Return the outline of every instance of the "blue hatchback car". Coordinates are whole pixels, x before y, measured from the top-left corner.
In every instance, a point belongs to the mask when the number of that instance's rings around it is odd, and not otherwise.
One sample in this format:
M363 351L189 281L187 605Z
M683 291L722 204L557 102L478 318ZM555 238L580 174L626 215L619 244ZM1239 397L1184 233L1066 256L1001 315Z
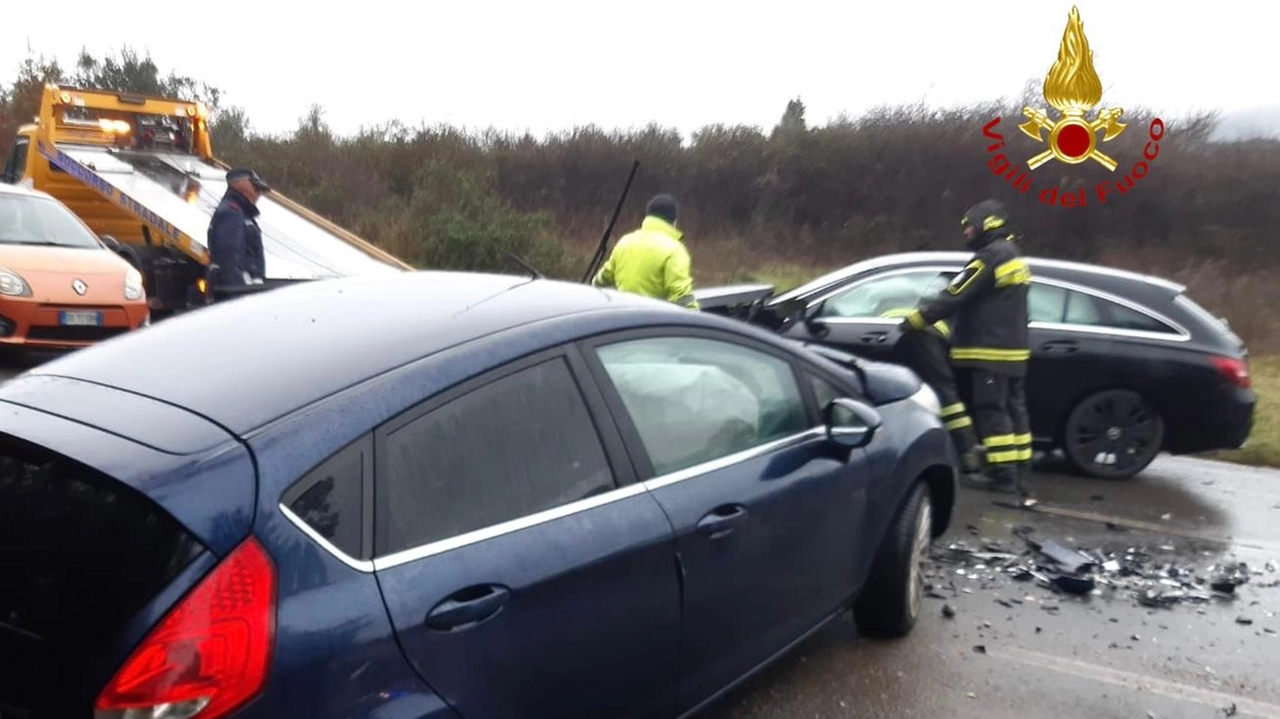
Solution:
M261 717L440 719L682 716L693 713L851 607L864 635L904 636L916 621L922 596L921 562L931 540L947 528L954 500L955 458L932 392L907 370L800 345L744 323L587 286L493 275L425 272L302 284L211 307L45 364L0 388L0 717L192 718Z

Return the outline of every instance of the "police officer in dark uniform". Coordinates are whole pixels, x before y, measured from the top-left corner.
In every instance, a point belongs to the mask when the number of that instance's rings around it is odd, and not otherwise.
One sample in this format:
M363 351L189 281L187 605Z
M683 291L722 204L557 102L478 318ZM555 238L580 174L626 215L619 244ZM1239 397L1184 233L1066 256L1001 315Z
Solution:
M986 476L965 479L970 485L988 489L1026 493L1023 484L1029 472L1032 454L1029 418L1026 405L1025 380L1030 355L1027 300L1031 273L1014 241L1006 210L1000 202L988 199L973 206L962 217L961 224L967 247L976 253L945 289L926 299L904 321L904 329L922 330L940 319L953 318L954 329L950 354L952 364L968 376L978 434L986 451Z
M256 219L260 213L256 203L261 195L271 192L271 188L251 169L233 169L226 174L227 190L213 215L208 229L207 240L211 258L209 270L209 286L215 299L220 299L228 294L222 290L261 284L265 278L265 260L261 232Z

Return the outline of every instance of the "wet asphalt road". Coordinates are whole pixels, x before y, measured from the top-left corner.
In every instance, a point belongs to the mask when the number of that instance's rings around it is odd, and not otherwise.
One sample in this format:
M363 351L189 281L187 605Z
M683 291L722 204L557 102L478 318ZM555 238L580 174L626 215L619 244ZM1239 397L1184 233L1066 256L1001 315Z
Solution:
M1194 459L1161 458L1139 477L1122 483L1087 479L1042 468L1032 483L1041 511L1031 512L992 505L997 496L962 488L956 520L940 546L962 539L975 546L981 538L1002 540L1009 546L1022 546L1011 534L1012 527L1029 525L1072 546L1112 551L1145 546L1174 564L1204 569L1215 562L1242 561L1261 573L1237 589L1235 598L1154 609L1140 606L1128 595L1076 597L1003 578L985 590L981 582L951 576L956 567L940 565L937 585L953 583L959 594L941 590L944 599L928 599L914 634L900 641L863 640L847 619L827 628L709 711L709 719L781 717L933 717L998 719L1004 717L1155 717L1161 719L1229 716L1225 710L1235 704L1237 717L1280 717L1280 585L1280 573L1264 569L1268 561L1280 559L1280 473ZM944 602L955 609L954 619L941 616ZM1006 608L996 598L1023 602ZM1236 623L1243 616L1253 624Z
M707 719L905 717L1000 719L1004 717L1125 717L1167 719L1224 717L1234 704L1237 717L1280 717L1280 585L1280 573L1263 569L1270 560L1280 563L1280 473L1194 459L1161 458L1137 478L1119 482L1085 479L1041 466L1031 484L1039 502L1035 512L993 505L992 501L1009 497L962 489L951 531L938 542L999 540L1011 547L1021 546L1010 529L1024 525L1074 546L1110 551L1133 547L1148 548L1178 565L1204 568L1216 562L1243 561L1259 572L1237 590L1235 598L1146 609L1122 593L1079 598L1004 578L990 585L954 574L955 567L939 564L932 580L946 599L928 598L914 634L897 641L863 640L847 618L828 627L704 713ZM0 365L0 382L22 370ZM942 616L943 603L955 608L954 619Z

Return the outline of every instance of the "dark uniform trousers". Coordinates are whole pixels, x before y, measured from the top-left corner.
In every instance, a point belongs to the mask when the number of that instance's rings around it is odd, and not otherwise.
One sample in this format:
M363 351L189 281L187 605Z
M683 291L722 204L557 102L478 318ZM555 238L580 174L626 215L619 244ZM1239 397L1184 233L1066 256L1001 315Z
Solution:
M1032 438L1026 398L1024 372L998 372L987 369L958 369L962 377L967 376L977 429L986 453L986 462L994 471L1008 466L1023 474L1029 468L1032 457Z
M978 443L973 420L968 413L959 389L949 356L949 343L947 339L939 335L937 328L931 327L925 331L904 333L895 347L901 362L909 367L938 394L941 405L941 419L951 438L959 455L963 458L973 452Z

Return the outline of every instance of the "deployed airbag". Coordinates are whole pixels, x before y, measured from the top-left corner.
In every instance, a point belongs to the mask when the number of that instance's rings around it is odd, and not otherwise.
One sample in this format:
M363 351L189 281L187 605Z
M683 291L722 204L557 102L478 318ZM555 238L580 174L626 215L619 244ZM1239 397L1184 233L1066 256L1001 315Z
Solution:
M750 448L755 445L760 434L761 408L756 396L748 386L722 369L712 365L635 360L610 364L609 372L635 422L659 475Z

